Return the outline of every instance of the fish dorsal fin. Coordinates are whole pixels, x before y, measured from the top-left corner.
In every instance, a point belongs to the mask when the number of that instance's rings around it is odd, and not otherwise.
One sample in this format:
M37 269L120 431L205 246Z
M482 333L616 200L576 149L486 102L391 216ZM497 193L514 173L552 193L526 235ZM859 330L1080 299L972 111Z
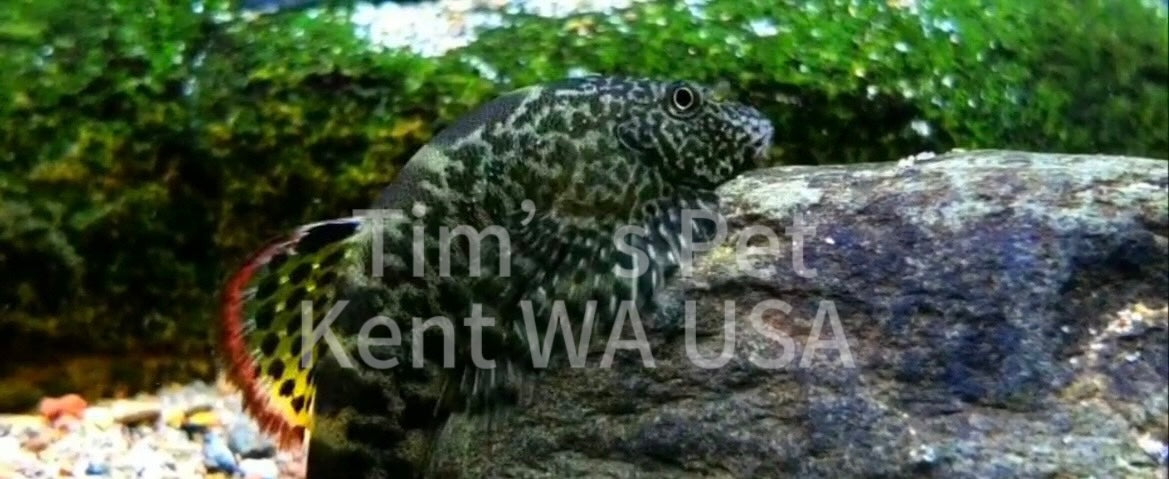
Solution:
M311 301L313 326L320 321L336 299L344 273L355 263L359 243L368 231L364 218L355 217L325 221L301 226L288 235L270 242L251 257L228 281L223 291L220 316L219 350L227 368L229 379L242 390L245 411L256 421L264 432L274 437L282 449L306 444L307 431L312 431L315 375L314 367L320 354L320 344L305 349L304 342L309 340L302 319L303 301Z

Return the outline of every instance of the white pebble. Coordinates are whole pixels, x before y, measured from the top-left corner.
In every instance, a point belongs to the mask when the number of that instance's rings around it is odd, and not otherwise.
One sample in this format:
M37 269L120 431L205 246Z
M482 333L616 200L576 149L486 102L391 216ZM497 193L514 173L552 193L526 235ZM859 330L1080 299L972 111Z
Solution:
M271 479L277 479L279 473L279 469L275 461L271 459L242 459L239 463L238 467L244 477L248 478Z

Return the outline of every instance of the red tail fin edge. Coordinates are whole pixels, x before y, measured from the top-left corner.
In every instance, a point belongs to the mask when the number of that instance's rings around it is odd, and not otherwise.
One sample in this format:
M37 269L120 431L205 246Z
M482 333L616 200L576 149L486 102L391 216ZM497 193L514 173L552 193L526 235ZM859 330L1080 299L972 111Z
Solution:
M304 428L290 423L269 405L265 391L258 377L254 372L258 366L247 350L243 312L244 291L257 269L265 264L278 252L289 249L290 245L295 243L295 239L273 241L250 258L229 278L222 292L220 319L219 347L226 363L228 379L242 390L244 410L256 421L263 432L274 437L279 447L286 450L302 446L305 438Z

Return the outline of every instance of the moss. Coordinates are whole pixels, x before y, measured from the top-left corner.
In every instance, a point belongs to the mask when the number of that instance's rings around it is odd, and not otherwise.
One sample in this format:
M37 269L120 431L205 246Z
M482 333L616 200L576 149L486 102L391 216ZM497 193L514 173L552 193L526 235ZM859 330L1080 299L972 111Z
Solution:
M776 161L790 163L884 161L924 150L989 147L1169 157L1169 36L1164 15L1136 1L1096 0L1054 4L1008 0L935 0L914 13L891 2L831 2L731 0L642 4L617 15L585 14L557 20L516 15L472 44L436 58L371 49L355 36L341 9L322 14L298 11L246 21L217 21L227 5L208 1L200 14L170 2L8 0L0 22L0 243L0 346L15 360L40 356L49 347L116 355L129 350L206 355L217 286L228 270L264 240L302 222L343 215L366 206L415 149L455 117L501 91L581 71L679 78L726 84L742 99L761 107L777 125Z

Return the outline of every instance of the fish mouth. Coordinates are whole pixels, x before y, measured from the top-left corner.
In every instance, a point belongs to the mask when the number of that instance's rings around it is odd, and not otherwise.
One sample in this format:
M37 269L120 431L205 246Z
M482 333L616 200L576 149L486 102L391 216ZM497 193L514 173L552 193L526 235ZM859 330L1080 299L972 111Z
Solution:
M772 145L774 130L769 121L765 119L761 119L755 132L755 139L751 145L753 152L752 158L755 168L767 166L770 159L770 153Z
M756 167L765 167L770 159L771 142L769 137L767 138L758 140L754 146L753 162Z

